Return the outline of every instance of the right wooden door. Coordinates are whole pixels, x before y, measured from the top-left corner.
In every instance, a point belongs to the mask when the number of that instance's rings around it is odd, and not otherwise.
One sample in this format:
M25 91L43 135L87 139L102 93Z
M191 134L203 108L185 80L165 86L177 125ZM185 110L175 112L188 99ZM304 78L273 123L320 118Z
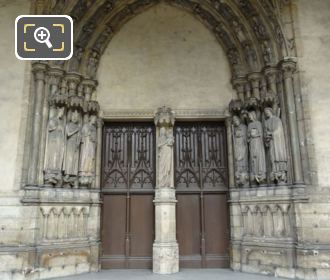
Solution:
M227 197L228 185L226 146L226 131L223 123L215 122L188 122L184 123L177 123L175 127L175 176L177 200L177 239L179 244L180 264L180 268L222 268L229 267L229 227Z

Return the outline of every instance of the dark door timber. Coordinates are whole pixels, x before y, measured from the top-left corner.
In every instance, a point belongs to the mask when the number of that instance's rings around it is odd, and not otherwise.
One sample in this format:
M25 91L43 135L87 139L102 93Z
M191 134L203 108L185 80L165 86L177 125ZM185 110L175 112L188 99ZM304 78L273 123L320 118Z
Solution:
M177 239L179 244L180 264L180 268L220 268L229 267L229 227L227 199L228 185L226 145L226 132L224 124L219 122L181 123L178 122L175 127L175 180L177 199Z
M102 214L102 228L101 232L102 246L101 266L106 269L113 268L152 268L152 246L154 239L154 210L153 203L155 180L155 132L153 123L109 123L104 126L103 149L102 192L103 201Z

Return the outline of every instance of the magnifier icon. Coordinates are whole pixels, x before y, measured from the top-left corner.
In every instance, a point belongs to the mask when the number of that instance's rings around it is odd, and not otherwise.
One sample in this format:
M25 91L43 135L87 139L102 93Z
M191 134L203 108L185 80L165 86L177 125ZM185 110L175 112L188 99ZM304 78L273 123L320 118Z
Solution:
M34 39L39 43L44 43L46 44L48 48L52 48L53 46L50 41L49 39L50 37L50 33L48 29L44 27L38 27L34 32Z

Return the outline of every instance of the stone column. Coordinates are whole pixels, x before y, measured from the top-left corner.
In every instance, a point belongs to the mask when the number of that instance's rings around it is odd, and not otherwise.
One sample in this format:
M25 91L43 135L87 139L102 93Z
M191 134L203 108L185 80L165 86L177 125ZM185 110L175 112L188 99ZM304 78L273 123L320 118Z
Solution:
M159 108L155 116L155 124L157 128L156 135L157 150L156 175L156 186L154 203L155 205L155 240L153 246L153 272L159 274L171 274L179 271L179 259L178 244L176 240L176 201L174 183L174 140L173 135L174 115L170 108L163 107Z
M29 174L29 184L33 185L37 184L38 164L39 159L40 139L43 113L43 109L45 85L45 72L47 67L45 64L37 62L33 64L33 70L35 82L35 88L34 109L33 118L32 139L31 144L32 150L30 163Z
M101 168L102 150L102 135L103 121L100 117L97 122L97 139L96 156L96 160L95 183L94 188L99 189L100 189L101 181Z
M226 126L227 138L228 156L228 162L229 180L229 188L233 188L235 187L235 183L234 174L235 173L234 168L233 150L233 146L232 141L233 141L232 136L232 119L231 117L227 117L225 121Z
M291 60L287 60L282 63L285 92L286 103L288 115L288 122L290 134L289 138L291 143L292 158L293 168L293 172L294 184L298 185L303 183L302 167L300 150L299 139L298 127L296 115L296 109L294 96L292 75L296 68L296 63Z

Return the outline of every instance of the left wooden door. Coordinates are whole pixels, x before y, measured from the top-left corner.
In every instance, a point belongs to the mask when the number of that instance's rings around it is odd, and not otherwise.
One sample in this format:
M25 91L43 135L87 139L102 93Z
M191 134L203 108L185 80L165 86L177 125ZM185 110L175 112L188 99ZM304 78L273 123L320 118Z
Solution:
M118 268L152 268L152 246L154 239L154 208L153 203L155 180L155 130L152 123L109 123L104 126L102 185L102 195L103 199L101 232L102 248L101 264L103 269Z

